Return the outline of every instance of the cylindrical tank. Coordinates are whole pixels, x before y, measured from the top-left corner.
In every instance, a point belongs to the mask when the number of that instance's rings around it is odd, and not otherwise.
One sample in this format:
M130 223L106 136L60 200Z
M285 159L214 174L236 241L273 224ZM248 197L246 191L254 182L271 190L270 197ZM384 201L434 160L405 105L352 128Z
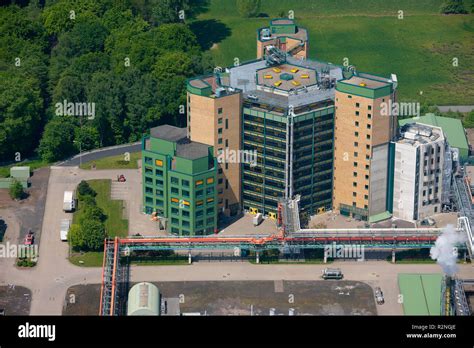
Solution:
M142 282L135 285L130 289L128 296L127 315L131 316L133 315L154 316L160 315L160 296L159 289L154 285L150 283L146 282Z

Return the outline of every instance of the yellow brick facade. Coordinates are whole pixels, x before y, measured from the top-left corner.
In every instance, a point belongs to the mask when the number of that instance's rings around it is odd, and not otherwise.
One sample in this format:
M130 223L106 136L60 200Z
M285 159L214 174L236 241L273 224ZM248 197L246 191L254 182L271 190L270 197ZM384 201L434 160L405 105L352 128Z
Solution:
M333 210L339 212L340 203L354 207L369 210L370 188L369 184L371 159L373 154L373 147L390 142L394 135L396 120L393 116L380 116L380 104L389 101L390 96L373 99L344 93L336 90L335 99L336 112L335 121L333 197Z
M240 93L236 93L217 98L197 95L188 92L188 133L191 140L214 146L214 154L217 158L220 150L225 151L225 149L239 151L241 146L241 108L242 102ZM240 163L219 163L218 181L217 190L218 188L219 210L228 216L239 213L241 205L240 199L241 195L241 170Z

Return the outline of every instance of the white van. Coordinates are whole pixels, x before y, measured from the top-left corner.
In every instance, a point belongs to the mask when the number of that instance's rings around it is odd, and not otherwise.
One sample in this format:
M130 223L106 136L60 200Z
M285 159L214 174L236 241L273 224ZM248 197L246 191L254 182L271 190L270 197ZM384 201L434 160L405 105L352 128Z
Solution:
M61 241L67 241L68 239L68 232L71 224L71 220L67 219L63 219L62 221L61 219L60 237Z

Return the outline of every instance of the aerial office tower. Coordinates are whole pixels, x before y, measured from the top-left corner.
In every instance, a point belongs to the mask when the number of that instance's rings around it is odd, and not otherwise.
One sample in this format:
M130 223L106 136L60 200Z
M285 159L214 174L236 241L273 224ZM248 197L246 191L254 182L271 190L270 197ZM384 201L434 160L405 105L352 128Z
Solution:
M451 178L452 165L449 148L441 128L415 123L409 123L400 128L400 138L393 143L395 152L394 163L393 215L398 218L411 221L421 220L434 214L440 213L443 201L449 201L449 197L445 197L445 192L449 194Z
M213 147L206 144L190 141L186 129L167 125L164 125L150 129L150 136L145 136L142 140L142 166L143 204L145 213L152 214L165 223L168 232L181 235L201 235L215 233L217 229L217 161L213 154Z
M336 79L342 79L342 69L333 65L290 57L273 47L267 50L266 60L259 60L228 69L230 87L241 90L243 95L242 138L243 150L257 153L257 163L244 163L242 171L242 198L243 208L248 211L276 217L279 198L289 198L301 194L300 208L302 212L312 214L323 211L331 207L332 180L334 103L333 98Z
M396 77L388 79L362 73L358 73L337 82L335 97L336 114L335 125L333 209L345 215L349 215L371 222L382 220L390 216L392 208L391 186L393 181L389 145L396 135L397 119L390 111L391 103L395 101ZM389 110L385 115L383 110Z
M241 166L238 155L241 148L241 122L242 96L239 90L225 86L226 75L218 73L212 75L190 79L187 84L188 124L188 133L191 140L210 145L214 148L214 156L223 158L218 164L218 181L217 185L218 195L218 210L227 216L237 215L241 210ZM235 156L224 156L231 153Z

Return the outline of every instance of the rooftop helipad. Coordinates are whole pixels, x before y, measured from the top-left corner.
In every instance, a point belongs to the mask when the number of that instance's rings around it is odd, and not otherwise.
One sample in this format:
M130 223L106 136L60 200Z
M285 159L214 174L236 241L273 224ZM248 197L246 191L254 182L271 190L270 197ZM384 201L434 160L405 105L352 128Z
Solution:
M310 86L317 83L316 71L315 70L299 66L288 64L282 64L282 65L260 69L256 71L257 77L257 85L269 87L285 91L289 91L293 89L298 89L304 86Z

